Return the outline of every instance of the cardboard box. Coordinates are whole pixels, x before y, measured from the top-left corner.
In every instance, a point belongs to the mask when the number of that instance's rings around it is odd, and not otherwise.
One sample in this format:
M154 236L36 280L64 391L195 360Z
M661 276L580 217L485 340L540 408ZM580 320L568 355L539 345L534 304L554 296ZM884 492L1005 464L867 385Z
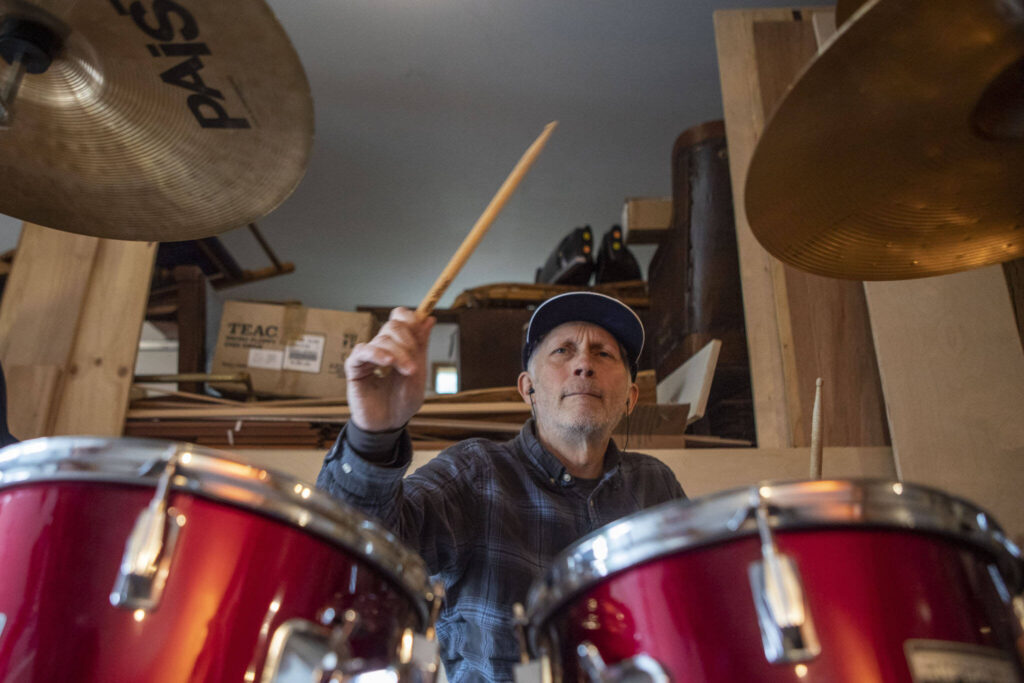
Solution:
M296 305L280 305L229 300L224 305L212 367L213 374L250 372L256 394L283 397L340 397L345 395L344 362L356 343L368 341L374 333L375 322L371 314L308 308ZM240 384L217 384L216 389L233 393L245 391Z

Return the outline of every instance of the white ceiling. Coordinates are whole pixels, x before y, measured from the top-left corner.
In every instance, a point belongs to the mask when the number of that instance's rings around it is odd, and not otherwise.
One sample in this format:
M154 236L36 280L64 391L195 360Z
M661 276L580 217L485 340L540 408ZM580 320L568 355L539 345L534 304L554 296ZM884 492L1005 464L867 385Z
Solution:
M270 0L304 63L315 101L316 131L311 161L305 178L291 198L259 224L282 260L295 262L296 273L229 291L230 297L304 301L306 305L330 308L418 303L524 150L549 120L560 121L549 145L441 303L446 306L460 290L489 282L528 281L562 236L575 226L590 223L599 236L620 218L624 197L670 195L670 154L675 137L690 126L722 116L712 19L714 9L780 5L772 0ZM267 264L246 230L222 236L246 268L259 268ZM14 247L20 222L0 215L0 248ZM637 254L645 264L650 250Z

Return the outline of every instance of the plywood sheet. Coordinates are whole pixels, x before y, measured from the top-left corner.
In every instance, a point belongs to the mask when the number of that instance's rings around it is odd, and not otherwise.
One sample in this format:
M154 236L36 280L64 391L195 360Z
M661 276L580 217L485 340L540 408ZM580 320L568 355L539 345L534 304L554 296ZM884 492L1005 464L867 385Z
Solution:
M6 284L0 309L0 361L4 366L63 365L70 352L74 329L83 303L99 238L70 234L31 224L25 224L21 234L11 273ZM17 387L9 387L9 392L14 394Z
M156 244L101 239L63 232L31 224L24 226L0 310L0 359L8 373L8 403L10 432L20 439L57 434L95 434L115 436L121 434L155 252Z
M893 448L901 475L908 481L930 485L967 498L991 511L1003 525L1024 533L1024 505L1020 505L1024 484L1024 358L1001 265L956 274L903 282L874 282L865 284L891 429Z
M7 389L8 426L11 434L19 440L25 440L50 435L52 431L54 397L59 394L60 382L63 370L59 365L16 365L4 367Z

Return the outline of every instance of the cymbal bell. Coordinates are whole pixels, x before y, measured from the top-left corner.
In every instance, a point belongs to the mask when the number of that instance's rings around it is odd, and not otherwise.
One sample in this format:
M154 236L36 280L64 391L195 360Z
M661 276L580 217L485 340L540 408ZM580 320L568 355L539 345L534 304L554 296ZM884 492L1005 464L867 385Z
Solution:
M895 280L950 273L1024 256L1024 195L1018 175L1024 167L1024 7L1019 0L870 0L847 22L793 86L764 129L747 171L745 208L751 228L762 245L780 260L812 273L848 279Z
M260 0L236 0L159 2L120 0L40 0L30 3L0 1L0 52L8 62L20 39L26 22L49 29L59 37L59 51L43 73L24 75L13 103L14 118L0 134L0 212L49 227L106 238L170 241L207 237L254 221L272 211L291 194L305 171L312 141L313 113L309 86L297 54L268 6ZM10 76L15 67L0 62L0 71Z

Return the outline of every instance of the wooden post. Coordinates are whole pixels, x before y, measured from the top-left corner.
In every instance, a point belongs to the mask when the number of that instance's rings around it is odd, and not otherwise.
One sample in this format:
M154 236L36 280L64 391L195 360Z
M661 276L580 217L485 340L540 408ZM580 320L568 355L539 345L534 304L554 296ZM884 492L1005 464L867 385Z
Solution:
M206 339L206 277L198 266L178 266L174 267L173 276L177 286L177 310L176 314L178 334L178 373L206 373L205 343ZM199 394L203 392L203 382L179 382L179 391Z

